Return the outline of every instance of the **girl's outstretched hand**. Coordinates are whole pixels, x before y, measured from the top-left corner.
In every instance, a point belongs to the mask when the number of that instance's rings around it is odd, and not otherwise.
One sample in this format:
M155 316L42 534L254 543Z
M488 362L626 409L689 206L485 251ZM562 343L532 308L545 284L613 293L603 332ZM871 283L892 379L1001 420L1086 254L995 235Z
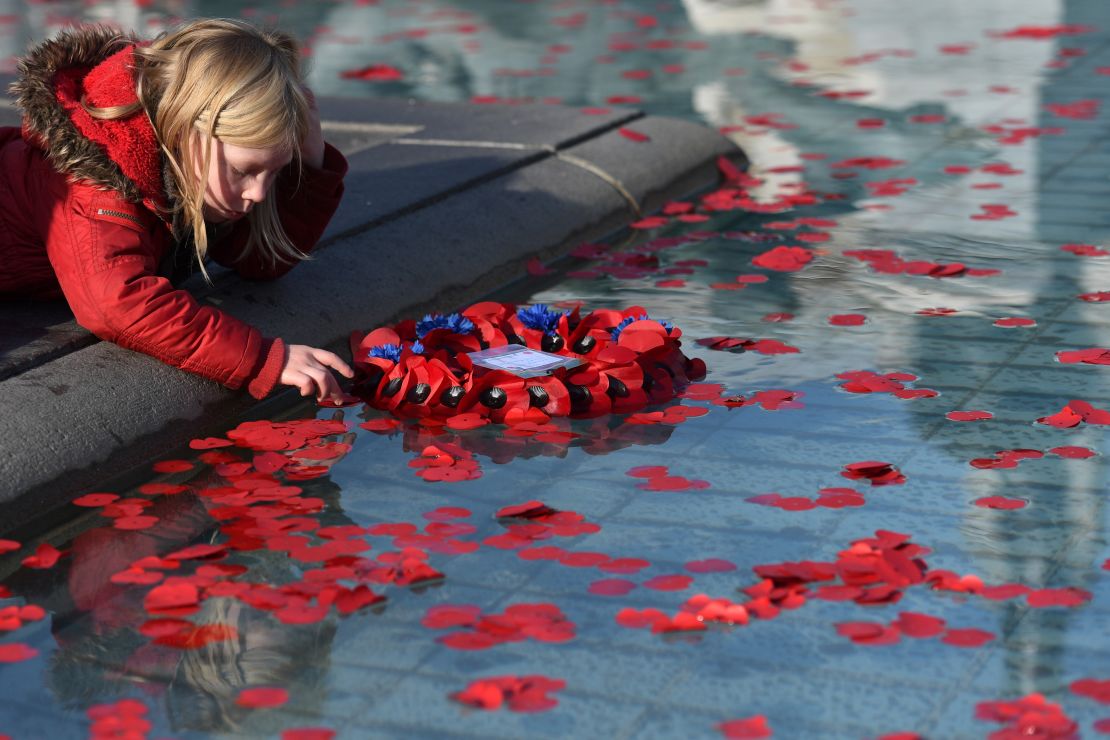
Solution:
M331 370L336 370L345 377L350 378L354 376L353 370L336 353L304 345L289 345L285 364L280 377L280 383L298 388L303 397L314 395L318 401L328 398L341 398L343 394Z

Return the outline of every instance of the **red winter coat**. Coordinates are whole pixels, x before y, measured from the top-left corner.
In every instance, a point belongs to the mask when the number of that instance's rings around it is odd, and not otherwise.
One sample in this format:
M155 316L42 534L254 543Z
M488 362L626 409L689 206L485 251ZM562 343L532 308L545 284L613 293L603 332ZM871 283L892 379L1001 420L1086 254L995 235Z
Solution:
M12 87L24 116L23 129L0 127L0 297L65 298L79 323L99 337L234 388L246 387L259 399L276 386L285 358L285 344L215 308L200 305L187 291L175 289L158 267L176 245L170 225L159 216L158 207L172 202L165 183L171 184L151 125L143 113L112 121L92 119L80 106L81 95L93 107L124 105L136 100L130 68L133 45L113 43L114 31L96 26L67 32L34 48L20 63L20 78ZM272 192L287 236L305 253L313 248L340 202L347 162L330 144L321 170L304 167L301 183L292 168L281 174ZM244 218L219 239L210 239L209 256L250 279L272 279L292 268L292 263L273 264L254 255L240 261L251 228Z

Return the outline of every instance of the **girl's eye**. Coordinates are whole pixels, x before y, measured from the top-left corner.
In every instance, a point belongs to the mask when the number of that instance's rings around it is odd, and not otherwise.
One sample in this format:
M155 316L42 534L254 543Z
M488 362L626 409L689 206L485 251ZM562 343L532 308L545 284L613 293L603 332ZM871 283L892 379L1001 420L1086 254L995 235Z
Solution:
M236 168L232 167L233 174L241 178L246 177L246 173Z

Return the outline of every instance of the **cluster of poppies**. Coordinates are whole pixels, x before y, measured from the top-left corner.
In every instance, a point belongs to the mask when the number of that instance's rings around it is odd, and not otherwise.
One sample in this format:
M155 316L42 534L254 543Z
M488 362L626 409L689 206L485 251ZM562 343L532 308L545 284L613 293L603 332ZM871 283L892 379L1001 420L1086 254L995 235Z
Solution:
M497 302L479 302L458 313L426 315L421 321L409 320L351 337L353 363L360 375L352 391L370 405L402 417L444 419L463 414L477 414L499 424L542 423L555 416L596 417L610 412L627 413L674 398L690 381L705 377L704 361L687 358L680 350L681 331L664 321L649 318L645 309L636 306L620 311L600 308L582 317L578 308L560 311L541 304L521 308ZM513 344L579 361L578 366L558 368L548 375L524 378L507 371L476 366L469 354Z

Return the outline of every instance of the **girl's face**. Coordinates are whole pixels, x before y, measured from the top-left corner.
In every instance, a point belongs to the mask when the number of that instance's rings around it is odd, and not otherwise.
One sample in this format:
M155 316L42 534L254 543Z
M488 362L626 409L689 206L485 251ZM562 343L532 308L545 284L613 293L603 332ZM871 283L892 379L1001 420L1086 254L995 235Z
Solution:
M201 179L205 182L204 205L204 220L215 223L234 221L243 217L255 206L267 197L281 170L292 161L292 152L285 148L250 148L223 142L217 138L213 138L211 156L208 171ZM194 170L200 178L206 137L200 135L195 143Z

